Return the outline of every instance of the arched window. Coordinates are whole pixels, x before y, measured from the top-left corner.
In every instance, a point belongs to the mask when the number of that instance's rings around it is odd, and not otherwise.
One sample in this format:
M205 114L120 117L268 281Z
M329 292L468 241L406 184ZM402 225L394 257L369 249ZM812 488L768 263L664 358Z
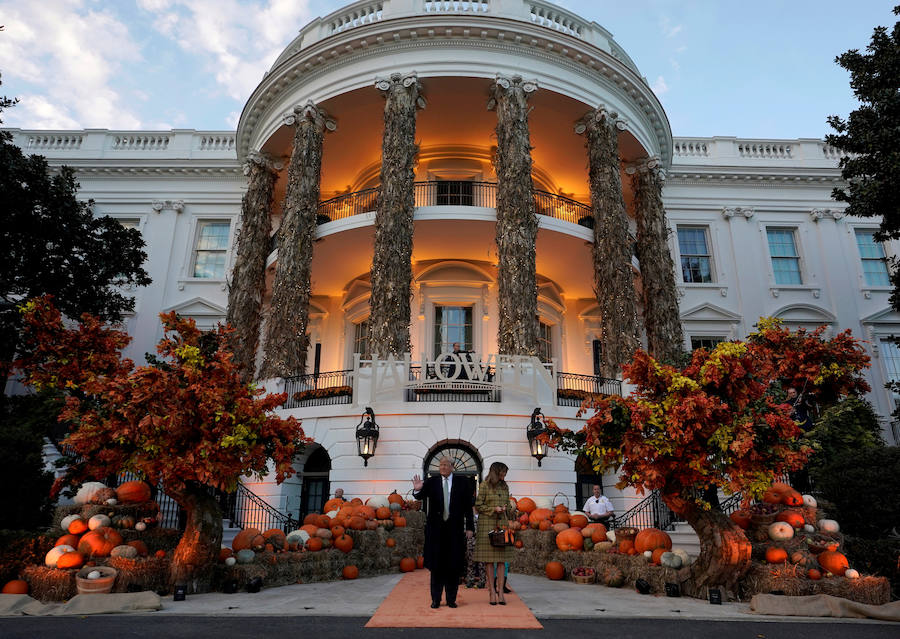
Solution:
M453 473L471 477L477 482L481 481L483 468L481 458L473 448L464 442L448 442L437 446L431 450L424 460L423 468L425 477L439 474L439 462L444 456L448 456L453 462Z
M580 453L575 461L576 485L576 508L581 509L586 501L592 495L593 485L600 485L603 491L603 475L595 471L589 458L584 453Z
M324 447L319 446L310 453L303 466L302 476L303 475L299 516L301 520L311 512L321 512L325 502L330 494L330 486L329 475L331 468L331 459Z

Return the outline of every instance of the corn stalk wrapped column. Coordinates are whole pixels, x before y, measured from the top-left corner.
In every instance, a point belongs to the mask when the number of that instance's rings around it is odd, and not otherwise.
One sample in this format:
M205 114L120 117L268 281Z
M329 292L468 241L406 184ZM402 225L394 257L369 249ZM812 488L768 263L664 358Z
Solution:
M424 98L420 96L421 87L415 74L394 74L388 79L376 79L376 87L385 95L384 126L380 179L381 191L376 210L374 252L371 273L372 290L370 299L369 342L372 353L384 357L391 355L398 356L410 351L410 307L412 272L414 189L414 166L418 148L415 142L417 108L425 106Z
M683 337L675 286L674 267L667 241L667 229L661 193L664 175L657 159L652 159L630 165L625 171L632 176L637 216L637 254L640 264L643 286L644 320L649 352L657 359L673 361L683 349Z
M617 114L599 108L589 113L576 126L576 133L585 133L589 164L589 175L594 235L592 254L594 270L594 292L602 313L601 328L601 374L608 378L615 378L621 374L621 366L632 359L633 354L640 346L639 333L631 259L631 244L629 240L628 223L620 175Z
M230 285L226 321L234 330L229 339L234 361L241 367L245 381L253 380L256 370L256 353L259 346L262 303L265 290L265 268L271 230L271 211L274 195L274 184L277 177L276 167L268 156L258 153L250 153L244 166L244 173L248 178L248 188L242 200L241 228L237 241L236 258Z
M496 238L498 253L498 302L499 310L498 347L500 354L535 355L537 351L538 322L537 315L536 258L536 240L538 225L533 194L531 146L528 125L528 95L538 89L537 84L517 76L510 78L498 76L491 89L492 95L488 107L497 111L496 137L498 146L495 165L498 180Z
M295 126L293 149L288 170L288 180L284 202L277 265L270 307L266 327L265 354L260 376L264 378L288 376L305 372L306 357L309 339L307 332L311 289L311 265L317 222L323 138L325 129L334 130L336 125L311 101L304 106L297 106L285 119L286 124Z

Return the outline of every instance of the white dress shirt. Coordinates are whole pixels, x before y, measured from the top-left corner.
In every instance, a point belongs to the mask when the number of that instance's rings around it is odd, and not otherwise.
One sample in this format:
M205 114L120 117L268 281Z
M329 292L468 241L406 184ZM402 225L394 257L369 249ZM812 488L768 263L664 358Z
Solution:
M609 499L605 495L601 495L597 497L592 496L587 499L583 507L583 511L589 516L596 515L603 517L607 516L615 512Z

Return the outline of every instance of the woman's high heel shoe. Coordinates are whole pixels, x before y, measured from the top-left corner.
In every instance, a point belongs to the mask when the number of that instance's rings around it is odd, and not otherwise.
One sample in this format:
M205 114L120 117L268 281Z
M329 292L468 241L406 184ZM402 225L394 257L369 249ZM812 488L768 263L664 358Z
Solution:
M490 605L497 605L497 601L498 595L496 591L492 587L489 591L489 601Z
M501 605L505 606L507 603L504 596L502 592L500 592L499 594L498 592L498 596L499 602L498 600L499 605Z

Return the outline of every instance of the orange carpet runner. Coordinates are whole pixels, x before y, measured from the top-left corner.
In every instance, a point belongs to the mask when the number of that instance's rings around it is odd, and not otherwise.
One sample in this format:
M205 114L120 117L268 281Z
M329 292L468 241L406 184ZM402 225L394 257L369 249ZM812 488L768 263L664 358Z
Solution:
M424 628L434 627L451 628L490 628L539 629L543 628L527 606L513 593L505 595L507 606L489 605L489 595L487 589L471 589L460 587L457 598L458 608L450 609L443 601L439 609L430 608L429 570L417 570L406 574L388 595L367 623L365 627Z

